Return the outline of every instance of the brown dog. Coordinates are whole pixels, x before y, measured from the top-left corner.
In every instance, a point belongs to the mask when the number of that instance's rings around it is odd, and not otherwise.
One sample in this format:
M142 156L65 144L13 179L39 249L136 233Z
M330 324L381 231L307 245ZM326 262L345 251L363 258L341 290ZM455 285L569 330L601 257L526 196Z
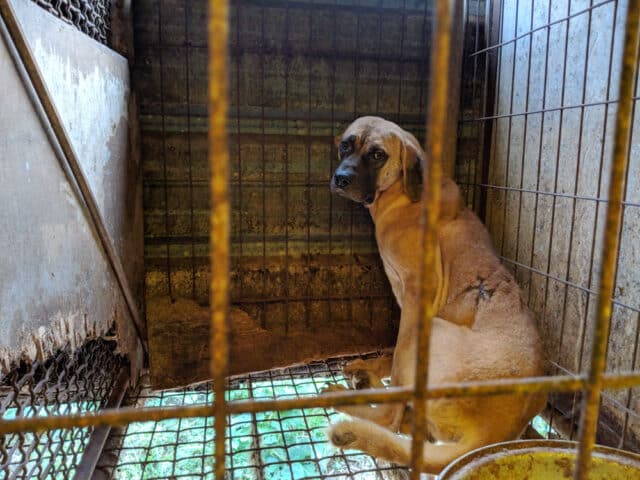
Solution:
M478 218L462 204L458 188L449 177L443 180L436 269L438 316L433 319L428 377L429 386L481 380L543 376L543 353L534 318L522 300L520 290L511 274L503 267L492 247L488 233ZM402 311L398 337L390 368L391 384L397 386L413 386L418 333L416 314L420 299L416 281L422 256L420 252L420 224L423 163L428 160L416 138L393 123L377 117L362 117L353 122L342 135L338 144L340 163L331 181L331 191L367 206L375 224L377 242L385 270ZM436 473L457 457L478 447L519 437L532 417L542 409L546 401L545 395L513 395L430 400L427 406L428 441L423 448L428 473ZM411 440L396 433L409 430L411 405L377 405L338 408L355 418L332 425L329 436L335 446L362 450L374 456L405 465L409 463ZM354 386L382 387L380 380L386 359L370 364L360 361L345 368L345 375L352 378ZM337 390L345 388L333 384L328 390Z

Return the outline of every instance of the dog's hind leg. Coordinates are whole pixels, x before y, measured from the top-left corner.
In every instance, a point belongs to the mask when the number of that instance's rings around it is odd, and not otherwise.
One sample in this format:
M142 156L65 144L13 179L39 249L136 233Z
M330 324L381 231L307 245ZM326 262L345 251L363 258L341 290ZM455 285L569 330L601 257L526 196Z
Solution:
M411 459L411 438L406 436L400 436L377 424L362 419L355 419L337 423L331 426L328 432L328 436L334 446L344 449L353 449L360 450L374 457L402 465L409 466ZM434 474L438 474L442 469L452 461L467 452L479 446L470 437L454 443L435 443L425 442L423 452L425 472Z

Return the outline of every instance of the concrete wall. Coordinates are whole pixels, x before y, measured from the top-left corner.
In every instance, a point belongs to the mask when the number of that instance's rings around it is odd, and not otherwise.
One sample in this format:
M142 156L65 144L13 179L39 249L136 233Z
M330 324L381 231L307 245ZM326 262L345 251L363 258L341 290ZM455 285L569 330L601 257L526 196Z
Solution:
M41 351L45 353L68 342L76 344L86 338L101 335L111 328L116 318L124 320L128 315L121 293L92 227L80 206L79 200L59 164L4 43L0 43L0 83L4 86L0 99L0 214L0 249L2 256L0 271L0 357L3 369L20 357L32 358ZM142 299L141 190L138 185L138 166L129 160L129 73L127 60L41 9L31 2L17 0L12 2L40 69L77 154L135 294ZM122 329L119 333L129 336L133 333Z

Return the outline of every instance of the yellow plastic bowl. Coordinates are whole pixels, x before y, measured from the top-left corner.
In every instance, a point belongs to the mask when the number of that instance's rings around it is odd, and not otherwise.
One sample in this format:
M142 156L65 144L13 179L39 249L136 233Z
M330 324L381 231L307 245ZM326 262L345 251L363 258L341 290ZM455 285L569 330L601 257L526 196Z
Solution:
M577 447L577 442L546 440L520 440L492 445L475 450L457 459L444 469L438 477L439 480L564 480L573 478ZM640 456L627 452L597 445L592 455L593 461L588 480L640 480Z

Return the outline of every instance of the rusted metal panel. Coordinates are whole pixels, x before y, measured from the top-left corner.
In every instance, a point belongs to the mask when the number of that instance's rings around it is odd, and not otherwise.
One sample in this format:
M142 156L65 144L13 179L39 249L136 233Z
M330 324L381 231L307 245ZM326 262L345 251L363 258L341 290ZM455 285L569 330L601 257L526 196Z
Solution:
M397 311L377 252L371 221L367 211L330 195L328 185L335 154L333 140L340 128L361 114L379 114L400 123L423 139L428 50L431 12L429 2L387 2L383 6L344 2L343 6L323 3L233 1L230 10L229 60L227 74L229 85L228 143L230 158L231 234L231 301L248 312L259 326L284 342L278 350L285 351L287 335L311 340L298 351L301 360L331 353L311 341L321 328L334 337L335 353L344 352L350 341L354 351L365 346L360 338L336 334L346 324L363 336L372 331L370 348L393 344ZM139 92L144 178L146 288L148 305L165 305L162 295L207 304L210 271L208 263L209 178L206 137L207 127L205 3L185 0L141 1L135 4L136 54L134 80ZM167 333L171 327L170 322L155 329ZM172 376L184 372L177 361ZM147 319L149 324L167 315Z
M101 335L111 328L115 320L128 318L121 292L88 218L84 214L84 205L62 170L23 84L3 42L3 83L12 94L3 96L7 106L3 108L3 172L4 193L3 224L10 226L1 238L6 260L0 267L7 270L3 277L9 279L0 291L4 333L2 349L3 369L21 357L29 359L44 356L67 343L78 345L87 337ZM138 228L141 218L140 192L135 165L128 164L128 70L126 60L51 16L30 2L14 2L17 19L47 85L53 92L52 101L61 113L62 123L72 134L70 139L74 150L80 152L80 163L98 200L98 207L117 251L128 260L126 272L140 293L141 263L139 259L141 237ZM135 350L135 332L122 327L118 333L134 342L123 342L123 350L130 352ZM45 41L43 34L56 33Z

